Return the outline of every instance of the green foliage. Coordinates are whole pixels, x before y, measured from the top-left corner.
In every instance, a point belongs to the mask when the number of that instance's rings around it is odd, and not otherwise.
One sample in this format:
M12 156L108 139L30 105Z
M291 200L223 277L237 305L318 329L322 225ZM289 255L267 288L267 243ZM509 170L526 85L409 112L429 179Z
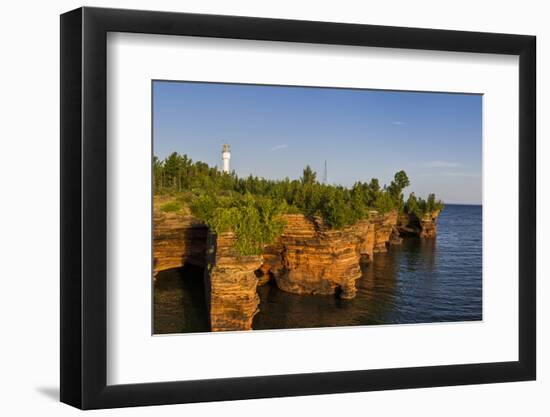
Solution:
M426 214L431 213L442 210L444 206L442 200L436 201L435 194L429 194L428 199L417 198L413 193L411 193L406 203L404 208L406 213L414 214L418 219L422 218Z
M410 214L414 214L417 218L421 218L423 213L423 212L419 204L419 202L414 193L411 193L406 203L405 204L405 211Z
M400 191L409 186L410 182L408 177L405 171L401 170L395 174L393 183L397 186Z
M160 207L161 211L166 212L175 212L181 210L182 206L178 201L172 201L164 204Z
M285 204L276 202L268 198L256 198L248 193L241 197L232 198L228 197L215 200L210 196L202 195L193 201L191 208L194 215L204 220L215 233L234 232L237 238L236 249L242 255L256 255L261 254L264 246L272 242L282 232L285 223L279 214L285 213Z
M373 205L375 210L382 214L389 212L396 207L396 203L392 195L388 192L384 192L377 195Z
M301 213L309 217L321 216L330 227L338 229L352 225L368 217L369 211L374 209L383 214L395 209L421 213L442 208L444 203L435 200L435 196L430 195L426 201L416 198L413 193L404 204L403 190L411 184L404 170L397 172L389 186L381 187L377 179L373 178L368 182L357 182L351 188L318 183L317 174L310 166L306 166L300 179L269 180L251 175L245 178L239 178L233 173L225 173L202 162L194 162L185 155L173 153L162 161L154 156L153 167L155 193L173 195L178 203L190 206L194 215L204 221L217 233L232 231L237 235L237 248L242 255L259 254L264 245L272 241L282 232L283 226L280 214ZM180 210L169 205L164 211Z
M404 206L402 190L411 184L405 172L401 170L394 175L394 179L387 188L387 190L393 202L393 208L397 208L399 211L402 211Z
M431 195L430 193L426 202L426 212L431 212L443 210L444 204L440 199L436 201L435 196L435 194L431 193Z
M308 164L305 169L303 171L303 175L301 179L302 184L312 184L316 182L316 174L311 168Z

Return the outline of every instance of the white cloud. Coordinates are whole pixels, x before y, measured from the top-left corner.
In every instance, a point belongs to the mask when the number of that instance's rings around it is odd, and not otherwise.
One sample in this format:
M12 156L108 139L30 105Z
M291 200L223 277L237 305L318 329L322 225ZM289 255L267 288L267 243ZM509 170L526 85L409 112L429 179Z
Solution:
M406 124L402 121L395 121L393 122L392 123L392 124L398 126Z
M281 144L274 146L268 150L271 152L279 150L285 149L289 146L286 144Z
M435 160L433 161L427 162L423 165L426 167L433 168L454 168L459 167L462 165L458 162L448 161L439 160Z

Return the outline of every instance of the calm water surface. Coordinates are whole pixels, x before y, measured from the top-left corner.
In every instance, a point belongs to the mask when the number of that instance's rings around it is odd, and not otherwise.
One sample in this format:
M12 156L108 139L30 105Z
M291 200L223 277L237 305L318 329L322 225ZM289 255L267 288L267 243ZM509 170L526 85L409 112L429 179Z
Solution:
M463 321L482 320L482 206L447 205L439 217L437 238L433 240L422 240L415 238L405 238L401 246L392 246L388 253L375 255L374 262L363 269L363 276L357 282L358 293L354 300L341 300L334 296L304 296L285 293L270 283L257 289L261 299L260 311L254 318L253 329L270 329L385 324ZM172 333L208 331L207 315L201 269L187 267L180 270L167 271L160 274L155 289L155 333Z

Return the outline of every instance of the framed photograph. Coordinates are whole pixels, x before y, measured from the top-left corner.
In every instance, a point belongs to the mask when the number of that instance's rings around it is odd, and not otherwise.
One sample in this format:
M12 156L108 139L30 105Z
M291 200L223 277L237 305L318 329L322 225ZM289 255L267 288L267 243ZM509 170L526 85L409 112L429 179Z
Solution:
M93 8L82 8L61 15L61 402L87 409L533 380L536 375L536 254L535 37L530 36L227 16Z

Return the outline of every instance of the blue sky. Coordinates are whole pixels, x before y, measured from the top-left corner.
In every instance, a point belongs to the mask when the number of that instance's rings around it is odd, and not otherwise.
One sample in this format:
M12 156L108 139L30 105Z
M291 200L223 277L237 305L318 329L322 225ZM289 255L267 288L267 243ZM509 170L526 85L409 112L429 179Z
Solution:
M421 197L433 192L447 203L481 204L482 179L482 96L478 95L346 89L155 81L153 85L153 138L154 154L162 159L174 151L215 166L221 166L221 144L230 143L232 152L231 167L240 176L255 175L273 179L298 178L308 163L322 179L324 162L327 161L329 183L351 186L356 180L367 181L376 176L382 184L390 182L395 172L404 168L412 183L405 193L413 191Z

